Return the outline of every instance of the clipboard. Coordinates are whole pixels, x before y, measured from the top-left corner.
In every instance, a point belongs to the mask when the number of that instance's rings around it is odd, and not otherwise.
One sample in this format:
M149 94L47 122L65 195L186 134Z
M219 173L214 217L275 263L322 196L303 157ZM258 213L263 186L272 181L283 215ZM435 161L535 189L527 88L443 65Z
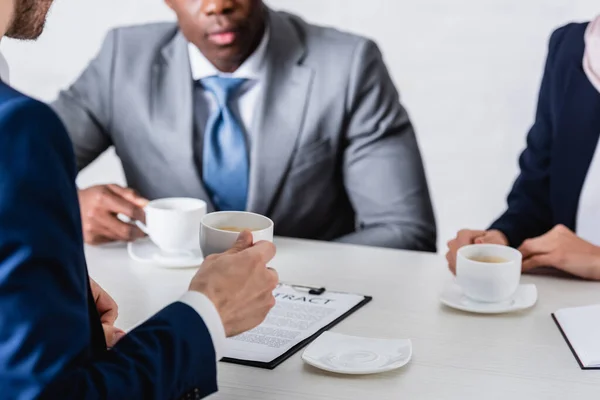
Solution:
M559 322L554 313L551 314L551 315L563 338L567 344L577 362L578 363L581 370L600 370L600 367L586 367L582 362L567 336Z
M343 314L308 337L296 344L281 355L269 362L255 361L226 357L222 358L220 362L247 366L264 369L272 370L291 357L317 338L324 332L329 330L372 301L373 297L361 295L364 299ZM327 292L325 288L320 288L298 285L287 285L297 290L301 290L313 295L320 295L328 293L348 294L341 292Z

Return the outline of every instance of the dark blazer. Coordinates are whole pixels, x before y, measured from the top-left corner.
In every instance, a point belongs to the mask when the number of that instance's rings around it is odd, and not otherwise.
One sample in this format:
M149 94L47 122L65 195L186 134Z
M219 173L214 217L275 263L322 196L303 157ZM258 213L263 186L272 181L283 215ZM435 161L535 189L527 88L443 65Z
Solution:
M584 34L588 24L570 24L555 31L550 39L549 52L539 96L538 106L535 122L527 137L527 146L520 158L520 173L508 198L508 210L490 227L504 232L512 246L518 246L526 239L542 235L559 223L575 230L577 210L582 188L600 136L600 95L588 79L582 67L584 48Z
M215 355L210 335L203 321L192 308L179 302L170 305L123 338L113 350L107 351L102 330L90 289L84 254L79 210L75 184L76 168L71 142L61 122L48 106L26 97L0 81L0 398L5 399L156 399L199 398L216 391L216 370Z

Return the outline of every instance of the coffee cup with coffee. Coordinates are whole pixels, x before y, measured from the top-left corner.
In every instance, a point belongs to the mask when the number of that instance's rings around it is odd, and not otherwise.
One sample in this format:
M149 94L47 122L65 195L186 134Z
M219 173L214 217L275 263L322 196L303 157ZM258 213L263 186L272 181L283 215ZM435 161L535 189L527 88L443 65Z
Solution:
M135 222L142 231L147 234L150 238L164 253L174 255L193 255L193 252L200 249L200 226L202 218L206 215L207 203L202 200L191 198L165 198L152 201L144 208L147 223Z
M225 252L233 246L242 231L247 230L252 232L254 242L263 241L273 242L274 225L272 220L264 216L250 212L228 211L209 213L201 219L201 247L204 256Z
M522 263L522 255L518 250L506 246L490 244L476 244L460 248L457 253L457 265L456 274L457 282L466 296L472 300L487 303L495 303L509 300L517 292L520 282Z

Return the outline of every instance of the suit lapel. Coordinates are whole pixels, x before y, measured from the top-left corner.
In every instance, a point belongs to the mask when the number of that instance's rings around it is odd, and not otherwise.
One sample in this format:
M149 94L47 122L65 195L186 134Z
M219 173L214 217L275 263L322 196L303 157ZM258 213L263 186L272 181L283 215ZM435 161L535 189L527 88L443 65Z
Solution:
M572 67L570 73L567 89L564 98L568 100L563 106L561 114L561 122L558 129L559 135L555 149L554 158L558 161L552 164L556 167L554 174L558 179L558 184L554 185L554 198L563 202L563 206L555 207L555 222L564 224L572 229L576 229L576 217L581 193L586 176L597 146L600 135L600 95L589 81L583 70L579 67Z
M250 182L248 198L248 210L262 214L270 214L273 202L289 169L290 164L305 117L307 102L313 78L313 71L309 68L298 64L304 55L304 46L291 24L276 13L269 10L270 38L267 53L265 87L262 100L257 107L256 119L252 129L253 135L251 155Z
M152 91L150 95L152 117L152 128L155 139L163 151L164 157L164 167L172 170L173 178L183 182L189 195L207 200L209 211L214 209L209 200L194 158L195 153L193 109L194 101L193 97L194 83L193 83L186 39L178 29L173 38L162 50L153 68Z

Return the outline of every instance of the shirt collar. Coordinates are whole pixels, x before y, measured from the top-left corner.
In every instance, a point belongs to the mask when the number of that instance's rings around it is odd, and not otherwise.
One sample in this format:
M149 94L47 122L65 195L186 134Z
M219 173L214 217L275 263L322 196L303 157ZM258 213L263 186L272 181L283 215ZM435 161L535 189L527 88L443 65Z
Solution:
M7 62L3 55L0 52L0 80L7 84L9 83L9 67Z
M270 28L267 26L260 43L256 49L234 73L224 73L218 70L202 53L194 44L188 42L188 50L193 80L198 80L212 76L218 76L249 79L253 80L258 79L262 76L266 59L267 49L270 36Z

